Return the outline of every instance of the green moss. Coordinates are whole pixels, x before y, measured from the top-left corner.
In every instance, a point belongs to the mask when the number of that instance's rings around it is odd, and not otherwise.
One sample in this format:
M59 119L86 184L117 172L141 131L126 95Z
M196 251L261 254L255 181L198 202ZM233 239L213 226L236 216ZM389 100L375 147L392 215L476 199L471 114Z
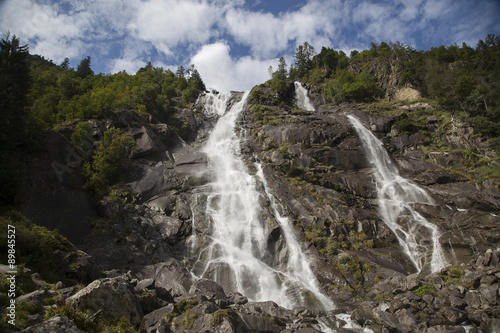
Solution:
M175 318L189 311L194 307L199 304L200 301L197 299L184 299L175 304L173 313L169 313L164 316L164 320L167 322L170 322Z
M180 322L175 321L174 319L173 324L176 328L181 326L185 329L191 329L195 321L200 315L198 312L191 312L191 310L187 310L184 314L184 316Z
M235 319L237 315L235 311L230 309L221 309L212 314L212 324L215 326L221 324L224 318L228 318L231 320Z
M446 283L453 284L458 284L464 275L465 267L463 266L456 266L448 268L444 275L444 276Z

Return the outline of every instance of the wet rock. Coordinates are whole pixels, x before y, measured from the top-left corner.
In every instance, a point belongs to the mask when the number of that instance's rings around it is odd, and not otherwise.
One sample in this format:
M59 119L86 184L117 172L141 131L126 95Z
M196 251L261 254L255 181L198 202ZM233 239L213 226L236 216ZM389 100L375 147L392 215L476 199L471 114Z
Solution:
M289 315L290 311L277 305L275 302L269 301L263 302L250 302L242 306L241 312L250 314L255 315L264 316L277 317L281 317Z
M159 229L162 239L173 245L186 238L191 232L192 228L192 223L183 221L182 220L162 215L157 215L153 217L153 222L155 226Z
M249 332L279 332L286 327L285 324L275 320L272 318L259 315L255 315L244 313L237 313L238 317L242 324L247 328Z
M248 303L248 298L242 295L241 293L237 292L232 292L227 295L230 302L230 303L238 305L243 305L247 303Z
M229 300L225 293L223 288L218 284L214 281L202 278L195 281L195 282L191 287L188 293L197 294L201 294L205 296L210 300L213 300L217 304L221 306L226 306Z

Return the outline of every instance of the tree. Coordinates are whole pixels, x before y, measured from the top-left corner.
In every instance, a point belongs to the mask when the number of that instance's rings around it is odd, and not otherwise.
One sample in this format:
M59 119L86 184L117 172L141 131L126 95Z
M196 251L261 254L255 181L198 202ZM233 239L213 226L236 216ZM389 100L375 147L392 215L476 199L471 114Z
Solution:
M184 78L185 76L185 69L182 65L180 66L179 66L175 74L177 77L181 77Z
M296 78L301 78L313 67L313 63L312 59L314 55L314 49L308 42L304 42L304 44L298 46L295 53L294 52L295 65L297 72L298 77Z
M60 67L66 70L69 69L69 58L66 57L60 65Z
M19 172L21 166L19 161L16 158L19 152L17 148L25 143L28 137L26 134L29 123L28 122L27 95L30 88L30 80L28 59L29 55L27 45L22 46L19 39L14 35L11 40L9 35L0 40L0 162L0 187L2 190L0 194L0 201L13 201L17 186L21 179Z
M189 71L188 87L194 87L197 91L202 91L206 90L206 87L201 77L201 76L193 64Z
M269 85L272 93L275 94L278 100L285 100L287 96L288 92L286 81L287 79L287 65L284 58L280 57L277 71L273 72L271 78L269 81ZM272 66L270 70L272 73Z
M94 73L91 68L90 66L91 62L91 58L92 57L88 56L82 60L78 66L77 69L76 73L78 77L83 78L85 78L89 76L94 75Z

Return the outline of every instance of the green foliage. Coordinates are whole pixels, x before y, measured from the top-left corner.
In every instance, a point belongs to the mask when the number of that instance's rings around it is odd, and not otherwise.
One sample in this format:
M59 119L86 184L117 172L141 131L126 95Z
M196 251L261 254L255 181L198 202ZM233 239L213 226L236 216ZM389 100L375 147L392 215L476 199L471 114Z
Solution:
M290 163L287 171L286 172L289 177L297 177L303 174L304 173L304 169L295 163Z
M354 229L354 221L344 219L340 219L329 224L329 227L314 227L306 229L305 231L306 240L314 244L318 249L320 253L328 257L332 257L343 251L353 250L357 251L363 249L373 248L374 245L373 240L369 239L365 233L359 232ZM331 230L338 230L332 234ZM343 233L338 231L343 230Z
M402 118L398 120L393 124L394 129L395 128L396 128L403 133L414 133L420 130L421 129L418 125L411 121L407 118Z
M369 264L361 262L359 258L353 255L352 255L342 257L338 262L335 263L336 270L341 273L345 278L348 274L357 281L358 285L350 285L357 293L359 285L364 286L366 279L366 274L370 272L372 269Z
M338 70L334 76L330 79L325 81L321 88L323 97L328 103L338 103L348 101L370 101L381 95L381 90L378 85L374 76L370 74L367 70L363 71L359 74L355 74L347 70Z
M212 324L215 326L221 324L224 318L230 318L228 319L233 320L235 319L237 315L234 310L230 309L221 309L212 314Z
M290 75L292 80L297 80L301 79L313 68L314 64L313 58L314 54L314 49L308 42L304 42L303 45L299 45L296 50L294 54L294 63L295 67L291 71Z
M376 299L383 302L383 301L387 301L391 299L391 298L395 295L389 292L383 292L381 293L377 293L375 296Z
M90 119L107 117L116 111L124 108L153 114L163 121L167 121L172 112L171 107L185 103L192 103L197 97L200 91L205 90L205 86L198 71L193 66L187 71L178 71L178 76L169 70L154 67L149 63L138 71L136 75L130 75L125 72L109 75L94 75L90 67L90 57L84 59L76 71L41 61L31 62L30 74L33 84L28 101L31 106L32 115L47 127L51 127L59 123L76 119Z
M81 331L85 333L134 333L136 331L132 324L125 318L118 319L116 318L107 318L99 314L99 312L95 313L88 310L82 311L77 310L68 305L63 305L54 309L52 308L47 311L45 315L46 320L60 314L64 315L74 322Z
M466 268L465 266L455 266L447 269L444 275L445 281L450 284L457 285L460 281L463 276L464 276L464 272Z
M75 127L75 131L72 133L70 141L72 146L79 155L80 156L87 157L91 154L93 149L92 144L93 146L92 128L88 122L81 122Z
M267 83L274 98L273 103L278 104L281 102L285 102L291 98L293 89L291 89L292 86L287 82L288 74L287 75L286 62L282 56L279 60L278 69L274 72L272 72L272 67L269 68L271 78Z
M181 326L185 329L191 329L195 321L200 315L200 313L196 312L192 312L189 308L184 314L184 316L180 322L174 321L173 323L175 327Z
M10 211L3 213L0 217L0 229L7 230L9 224L16 226L16 258L18 263L22 263L34 271L39 273L46 281L53 282L59 281L61 277L55 275L54 270L54 263L52 253L56 250L60 250L68 252L76 251L69 241L58 233L56 230L50 231L43 227L31 223L28 219L18 212L14 211ZM3 233L0 237L0 251L7 254L7 233ZM20 290L20 292L29 292L30 286L25 290ZM2 260L2 264L7 259L6 255Z
M94 75L94 73L91 68L91 57L89 56L85 57L80 63L77 68L76 75L79 77L84 79L85 78Z
M86 182L85 187L93 191L99 197L106 195L109 191L110 186L114 184L118 181L125 162L129 152L133 147L135 143L126 133L121 133L117 128L111 128L105 132L102 141L98 146L93 156L91 161L84 163L84 171L86 178Z
M437 291L435 287L432 283L428 282L424 282L422 285L412 292L414 293L420 297L422 297L427 294L436 296Z
M23 176L22 172L23 164L19 157L20 150L25 149L27 144L29 145L31 135L29 131L35 131L36 127L30 126L31 119L26 107L28 103L26 97L29 91L31 82L29 77L28 48L26 45L22 46L19 39L14 36L10 40L8 35L0 40L0 162L0 187L2 190L0 193L0 202L12 203L18 188L21 184L23 180Z
M176 303L174 307L174 311L170 313L167 313L163 318L166 322L170 322L175 318L189 311L194 307L199 304L200 301L197 299L185 299Z

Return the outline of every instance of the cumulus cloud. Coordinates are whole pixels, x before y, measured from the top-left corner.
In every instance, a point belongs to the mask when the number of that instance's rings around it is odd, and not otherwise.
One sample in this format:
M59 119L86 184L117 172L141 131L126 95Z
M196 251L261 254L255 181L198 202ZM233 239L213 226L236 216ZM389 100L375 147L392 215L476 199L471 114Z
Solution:
M198 44L206 42L209 38L218 33L212 26L216 23L219 17L219 8L216 6L212 6L206 2L173 0L168 1L158 0L149 0L140 4L137 14L130 23L128 27L132 33L142 40L154 43L156 47L166 54L172 54L172 47L182 44L196 43Z
M74 64L90 54L94 71L115 72L123 70L134 72L148 61L167 66L187 66L194 60L199 62L200 72L211 76L205 80L226 88L229 81L244 89L249 86L242 83L245 76L248 82L260 83L268 78L267 69L270 64L276 66L278 56L291 57L297 46L307 41L319 52L322 46L345 50L368 48L370 41L400 41L421 49L439 45L466 42L472 45L489 33L498 33L500 26L498 15L500 5L497 0L478 0L474 2L466 0L382 0L375 1L308 0L279 11L256 11L255 3L241 0L52 0L0 0L0 32L10 32L20 37L22 43L28 43L31 51L59 62L68 56ZM257 8L267 8L267 3L263 2ZM217 72L224 66L224 73ZM213 59L220 55L219 61Z
M237 59L233 59L230 54L230 48L225 42L216 42L216 43L205 45L192 57L191 62L195 65L203 79L207 87L223 91L230 90L250 90L254 85L259 84L269 79L268 70L269 66L276 66L279 59L259 60L247 56Z

